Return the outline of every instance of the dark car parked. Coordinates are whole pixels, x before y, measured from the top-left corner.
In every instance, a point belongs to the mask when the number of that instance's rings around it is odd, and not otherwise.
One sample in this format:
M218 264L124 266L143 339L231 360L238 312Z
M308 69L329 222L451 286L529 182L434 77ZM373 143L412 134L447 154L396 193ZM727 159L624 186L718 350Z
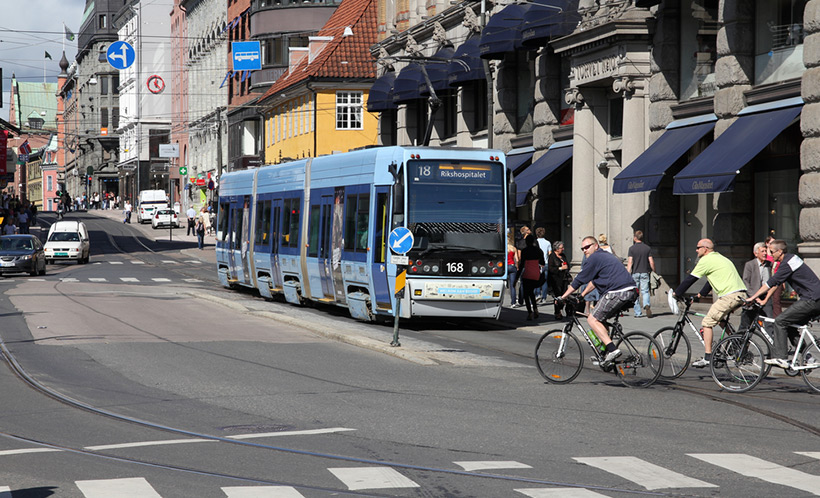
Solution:
M46 273L46 260L43 245L36 236L27 234L21 234L19 235L12 235L0 236L0 274L26 272L33 276L38 274L43 275Z

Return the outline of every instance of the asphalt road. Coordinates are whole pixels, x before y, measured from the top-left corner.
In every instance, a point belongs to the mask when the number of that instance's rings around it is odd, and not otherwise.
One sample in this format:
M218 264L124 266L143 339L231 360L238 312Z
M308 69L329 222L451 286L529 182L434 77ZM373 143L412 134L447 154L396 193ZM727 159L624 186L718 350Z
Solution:
M428 320L402 324L401 348L389 348L392 326L357 322L331 307L296 307L243 292L222 290L215 278L212 251L198 251L182 229L174 232L174 243L164 240L168 232L122 223L94 212L80 214L92 233L91 265L52 264L46 277L15 276L1 280L0 313L4 318L0 336L17 365L49 393L33 388L10 367L0 369L0 497L6 488L14 497L191 496L462 496L466 497L639 496L650 494L681 496L807 496L820 494L820 425L817 421L818 395L809 393L799 378L771 377L748 395L721 393L706 371L690 370L680 379L640 390L626 388L613 376L588 365L575 382L564 386L546 385L533 366L532 351L539 335L553 324L524 322L525 312L504 310L501 321ZM674 321L670 315L649 319L623 319L626 328L652 331Z

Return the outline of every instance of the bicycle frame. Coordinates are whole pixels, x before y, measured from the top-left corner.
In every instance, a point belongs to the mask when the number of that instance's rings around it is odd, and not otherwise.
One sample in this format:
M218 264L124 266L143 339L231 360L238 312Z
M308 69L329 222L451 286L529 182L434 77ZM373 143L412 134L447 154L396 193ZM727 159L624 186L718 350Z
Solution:
M583 313L578 312L573 308L573 313L568 315L571 319L570 328L574 327L584 339L594 354L599 364L603 362L604 356L600 350L594 344L588 335L586 330L579 320L578 316L588 316ZM622 332L620 324L617 322L617 318L616 316L615 323L610 324L607 320L602 322L607 329L612 341L616 341L620 336ZM560 346L563 351L565 338L563 337Z
M816 348L820 349L813 335L809 331L808 325L803 325L797 328L800 332L800 337L790 364L790 369L796 371L812 369L820 367L820 363L812 365L798 365L798 359L803 346L804 340L806 340L806 346L808 347L810 341Z

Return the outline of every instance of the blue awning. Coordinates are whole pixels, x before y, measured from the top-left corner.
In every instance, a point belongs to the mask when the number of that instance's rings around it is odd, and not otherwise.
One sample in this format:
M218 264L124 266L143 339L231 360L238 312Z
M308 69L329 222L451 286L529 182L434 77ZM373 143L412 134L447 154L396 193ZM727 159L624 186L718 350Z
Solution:
M652 191L656 189L668 168L697 142L714 129L716 118L712 113L706 122L702 122L688 126L674 126L675 123L671 124L659 139L634 160L614 178L613 193L628 193Z
M367 103L367 110L370 112L376 112L392 110L398 108L393 101L393 88L396 77L396 73L392 71L386 73L375 81L369 91Z
M514 175L519 174L528 166L530 165L534 150L531 146L523 149L510 151L506 157L506 166Z
M673 194L689 194L727 192L732 190L734 180L740 169L750 161L799 116L803 107L799 105L747 114L741 112L737 120L675 177Z
M522 44L526 47L538 47L543 46L552 39L570 34L576 27L581 19L578 10L578 0L543 0L539 3L546 5L545 7L533 6L524 16L524 21L522 27Z
M572 157L573 151L572 140L561 142L552 145L547 152L534 162L519 175L514 178L516 185L517 192L516 199L516 206L524 206L528 193L533 187L568 163Z
M406 102L411 100L423 98L419 93L420 84L424 84L424 78L419 65L412 63L400 71L399 75L397 76L393 85L393 102L397 104Z
M491 16L482 32L479 44L480 57L488 59L502 59L505 53L514 51L521 47L521 28L526 12L531 8L531 4L511 4Z
M454 51L453 46L448 47L444 47L439 50L432 56L432 60L425 65L429 78L434 90L438 93L446 90L450 90L449 81L449 74L448 70L450 62L453 58ZM430 93L422 74L422 83L419 90L420 95L426 96ZM446 58L447 62L437 62Z
M454 52L453 59L448 68L448 79L450 86L460 86L469 82L479 80L485 80L484 64L479 55L479 45L480 37L473 37L458 47Z

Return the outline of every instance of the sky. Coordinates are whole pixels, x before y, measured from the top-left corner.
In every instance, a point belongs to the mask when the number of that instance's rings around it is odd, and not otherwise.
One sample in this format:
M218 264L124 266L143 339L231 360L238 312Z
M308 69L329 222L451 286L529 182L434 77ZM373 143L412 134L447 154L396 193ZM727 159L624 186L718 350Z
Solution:
M5 15L0 22L0 66L3 70L2 86L3 90L0 118L9 121L9 100L12 73L19 81L36 82L43 82L45 61L45 81L55 83L60 70L59 65L63 50L64 31L63 22L77 35L85 6L85 0L0 0L0 6L15 3L19 8L12 9L14 15ZM73 61L76 54L78 37L73 41L65 41L65 52L69 63ZM51 55L51 60L45 59L45 51Z

